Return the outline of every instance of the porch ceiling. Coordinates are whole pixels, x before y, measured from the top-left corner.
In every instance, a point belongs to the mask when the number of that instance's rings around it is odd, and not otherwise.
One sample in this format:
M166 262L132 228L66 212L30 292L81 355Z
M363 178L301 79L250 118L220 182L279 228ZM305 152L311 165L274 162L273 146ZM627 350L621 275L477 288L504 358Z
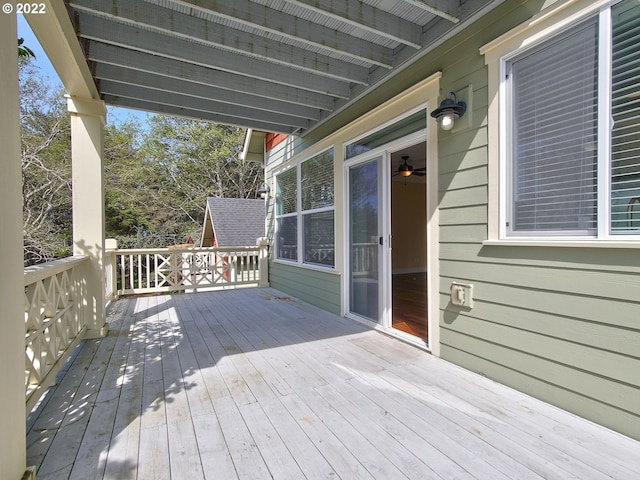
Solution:
M302 135L404 68L456 31L501 2L494 0L200 0L68 0L68 12L102 100L111 105L190 117L262 130Z

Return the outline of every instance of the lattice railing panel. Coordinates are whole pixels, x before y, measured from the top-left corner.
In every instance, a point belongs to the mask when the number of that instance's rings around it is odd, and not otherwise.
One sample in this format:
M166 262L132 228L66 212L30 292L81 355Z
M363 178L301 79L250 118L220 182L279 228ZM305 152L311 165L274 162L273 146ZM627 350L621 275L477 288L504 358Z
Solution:
M77 271L87 259L83 257L73 257L25 269L24 307L25 335L25 368L26 398L28 404L36 402L34 397L51 383L63 359L76 344L85 327L79 308L82 292L82 284Z

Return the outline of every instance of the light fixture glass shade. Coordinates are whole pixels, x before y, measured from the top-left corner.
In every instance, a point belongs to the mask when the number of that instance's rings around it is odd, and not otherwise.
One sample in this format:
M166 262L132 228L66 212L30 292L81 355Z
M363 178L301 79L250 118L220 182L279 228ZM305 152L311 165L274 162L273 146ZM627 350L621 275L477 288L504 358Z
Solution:
M398 168L398 172L401 176L406 177L408 177L412 175L413 171L413 166L409 165L407 161L408 161L409 157L408 156L404 156L402 157L403 161L403 165L402 163Z
M463 116L466 111L466 103L462 101L458 101L455 92L451 91L447 92L446 97L440 104L440 107L431 112L431 116L440 124L443 130L452 130L455 120Z
M454 114L445 114L447 115L443 115L440 119L440 125L443 130L450 130L453 128L455 120L456 119Z

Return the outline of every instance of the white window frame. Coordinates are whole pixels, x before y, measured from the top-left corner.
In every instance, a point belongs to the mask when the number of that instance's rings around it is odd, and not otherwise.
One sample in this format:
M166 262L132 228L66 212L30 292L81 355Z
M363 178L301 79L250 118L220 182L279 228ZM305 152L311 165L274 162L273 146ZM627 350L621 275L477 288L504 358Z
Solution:
M613 235L609 234L610 222L610 154L611 108L610 102L611 78L609 74L611 63L611 35L606 36L599 44L600 64L610 65L604 74L599 68L598 135L599 139L597 187L598 191L597 202L598 206L597 231L596 236L546 234L542 232L521 234L506 231L512 202L509 196L510 142L507 121L510 117L508 90L506 78L508 62L530 49L547 41L590 17L599 15L600 32L611 27L611 6L621 0L564 0L557 3L481 48L480 53L485 56L489 80L489 108L488 115L489 145L489 212L488 240L483 243L490 245L525 245L584 246L632 248L640 248L640 235Z
M275 236L278 238L279 219L287 217L295 217L297 222L297 249L296 260L287 259L278 257L278 247L276 244L276 251L274 255L274 261L283 263L328 271L336 271L335 259L336 243L335 188L335 149L333 145L330 146L305 157L287 166L274 174L276 188L278 176L292 169L296 169L296 211L291 213L279 215L274 212L275 222ZM332 160L333 168L334 196L334 201L333 205L309 210L302 210L302 166L305 162L313 159L331 150L333 150ZM334 212L334 265L332 266L309 262L305 261L304 226L304 217L316 213L321 213L323 212Z

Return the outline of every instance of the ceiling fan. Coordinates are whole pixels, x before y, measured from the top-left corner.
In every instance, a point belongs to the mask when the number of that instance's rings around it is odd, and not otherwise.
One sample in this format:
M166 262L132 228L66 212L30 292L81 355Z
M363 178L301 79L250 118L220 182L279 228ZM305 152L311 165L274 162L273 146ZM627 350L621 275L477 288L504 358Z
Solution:
M399 166L397 171L393 176L400 175L404 177L408 177L412 175L421 176L426 176L426 167L420 168L415 168L408 163L409 156L402 156L403 163Z

